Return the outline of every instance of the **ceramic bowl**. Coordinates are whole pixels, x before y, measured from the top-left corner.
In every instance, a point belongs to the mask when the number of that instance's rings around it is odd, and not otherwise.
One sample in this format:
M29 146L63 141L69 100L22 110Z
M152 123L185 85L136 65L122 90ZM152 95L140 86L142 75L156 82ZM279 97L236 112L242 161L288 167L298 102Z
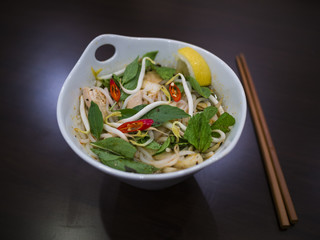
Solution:
M197 46L184 42L168 39L131 37L109 34L105 34L97 37L91 41L70 73L64 83L58 98L57 109L57 118L59 127L64 138L68 144L78 156L92 166L129 184L144 189L161 189L178 183L226 156L236 145L240 137L244 126L246 115L246 100L243 88L238 78L231 68L219 58L213 54ZM111 73L123 68L137 57L149 51L159 50L159 52L155 60L163 65L175 66L177 50L186 46L192 47L204 57L210 67L212 74L212 83L218 96L223 98L223 105L229 113L235 117L236 123L228 135L224 143L214 155L202 163L187 169L171 173L153 174L139 174L120 171L109 167L92 158L75 137L73 128L77 126L74 120L78 110L80 92L80 88L93 85L95 80L90 67L97 69L103 68L103 73ZM114 55L108 59L103 61L96 60L96 50L103 45L113 45L115 49Z

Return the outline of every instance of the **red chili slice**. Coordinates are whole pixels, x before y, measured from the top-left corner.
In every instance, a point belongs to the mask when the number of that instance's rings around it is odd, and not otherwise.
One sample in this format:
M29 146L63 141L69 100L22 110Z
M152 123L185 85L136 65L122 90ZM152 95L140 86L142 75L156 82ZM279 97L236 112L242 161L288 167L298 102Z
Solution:
M110 79L110 93L113 99L117 102L120 100L121 93L119 87L118 87L113 79Z
M170 83L169 87L169 91L171 96L175 102L176 102L180 101L181 97L181 92L180 90L174 82Z
M134 121L123 123L125 124L120 125L117 129L124 133L134 132L139 130L141 131L145 130L150 127L153 123L154 121L151 119L142 119L140 120Z

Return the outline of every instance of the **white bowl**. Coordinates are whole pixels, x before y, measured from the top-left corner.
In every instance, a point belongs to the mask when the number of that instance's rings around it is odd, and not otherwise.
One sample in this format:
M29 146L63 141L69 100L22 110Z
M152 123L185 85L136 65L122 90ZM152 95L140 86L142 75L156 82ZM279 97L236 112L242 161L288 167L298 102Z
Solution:
M238 141L244 126L246 115L246 100L243 88L237 76L227 64L213 54L201 48L194 45L179 41L157 38L146 38L130 37L108 34L98 36L89 44L65 81L59 96L57 106L57 116L58 124L62 134L66 141L76 154L89 164L106 173L116 177L120 180L136 187L147 189L159 189L171 186L183 180L209 165L221 159L233 149ZM236 123L228 135L225 142L213 156L202 163L193 167L175 172L159 174L139 174L120 171L109 167L91 158L75 137L73 128L76 126L74 118L77 114L80 92L80 88L94 84L94 78L90 68L98 69L102 68L104 73L111 73L123 68L137 57L149 51L159 50L159 52L156 58L156 62L165 65L175 64L177 50L186 46L192 47L204 57L210 67L212 74L212 81L214 88L219 96L223 98L223 105L229 113L235 117ZM115 48L115 54L110 58L104 61L98 61L95 57L96 50L101 46L111 43Z

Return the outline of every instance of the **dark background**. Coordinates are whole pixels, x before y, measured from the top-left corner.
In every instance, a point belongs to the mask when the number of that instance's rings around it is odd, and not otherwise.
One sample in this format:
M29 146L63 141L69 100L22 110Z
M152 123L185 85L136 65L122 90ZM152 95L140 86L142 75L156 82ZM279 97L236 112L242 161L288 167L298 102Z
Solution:
M1 193L0 200L0 239L7 239L239 239L320 239L320 203L319 104L320 10L319 1L274 1L201 1L104 1L92 0L88 1L51 1L45 2L9 1L1 5L1 63L0 67L1 85L1 145L0 178ZM56 105L59 92L66 78L85 48L94 37L106 33L110 33L132 36L169 38L192 43L208 50L223 59L239 76L234 57L241 52L245 54L278 154L299 219L296 225L284 231L279 228L257 140L249 110L243 134L234 150L222 160L208 167L186 181L167 189L159 191L140 190L125 184L93 168L76 156L61 136L56 119Z

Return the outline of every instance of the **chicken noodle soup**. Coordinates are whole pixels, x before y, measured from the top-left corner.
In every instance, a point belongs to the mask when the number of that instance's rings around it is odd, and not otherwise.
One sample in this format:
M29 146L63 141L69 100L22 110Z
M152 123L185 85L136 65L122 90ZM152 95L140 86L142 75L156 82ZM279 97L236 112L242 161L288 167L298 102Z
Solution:
M75 129L80 142L88 149L93 157L110 167L123 171L147 174L154 173L166 173L188 168L201 163L212 156L224 142L227 133L235 122L234 118L225 111L213 91L212 86L200 86L199 81L185 69L166 67L156 61L157 50L137 58L123 69L113 74L103 75L92 69L96 79L95 86L84 86L81 90L79 113L80 125Z

